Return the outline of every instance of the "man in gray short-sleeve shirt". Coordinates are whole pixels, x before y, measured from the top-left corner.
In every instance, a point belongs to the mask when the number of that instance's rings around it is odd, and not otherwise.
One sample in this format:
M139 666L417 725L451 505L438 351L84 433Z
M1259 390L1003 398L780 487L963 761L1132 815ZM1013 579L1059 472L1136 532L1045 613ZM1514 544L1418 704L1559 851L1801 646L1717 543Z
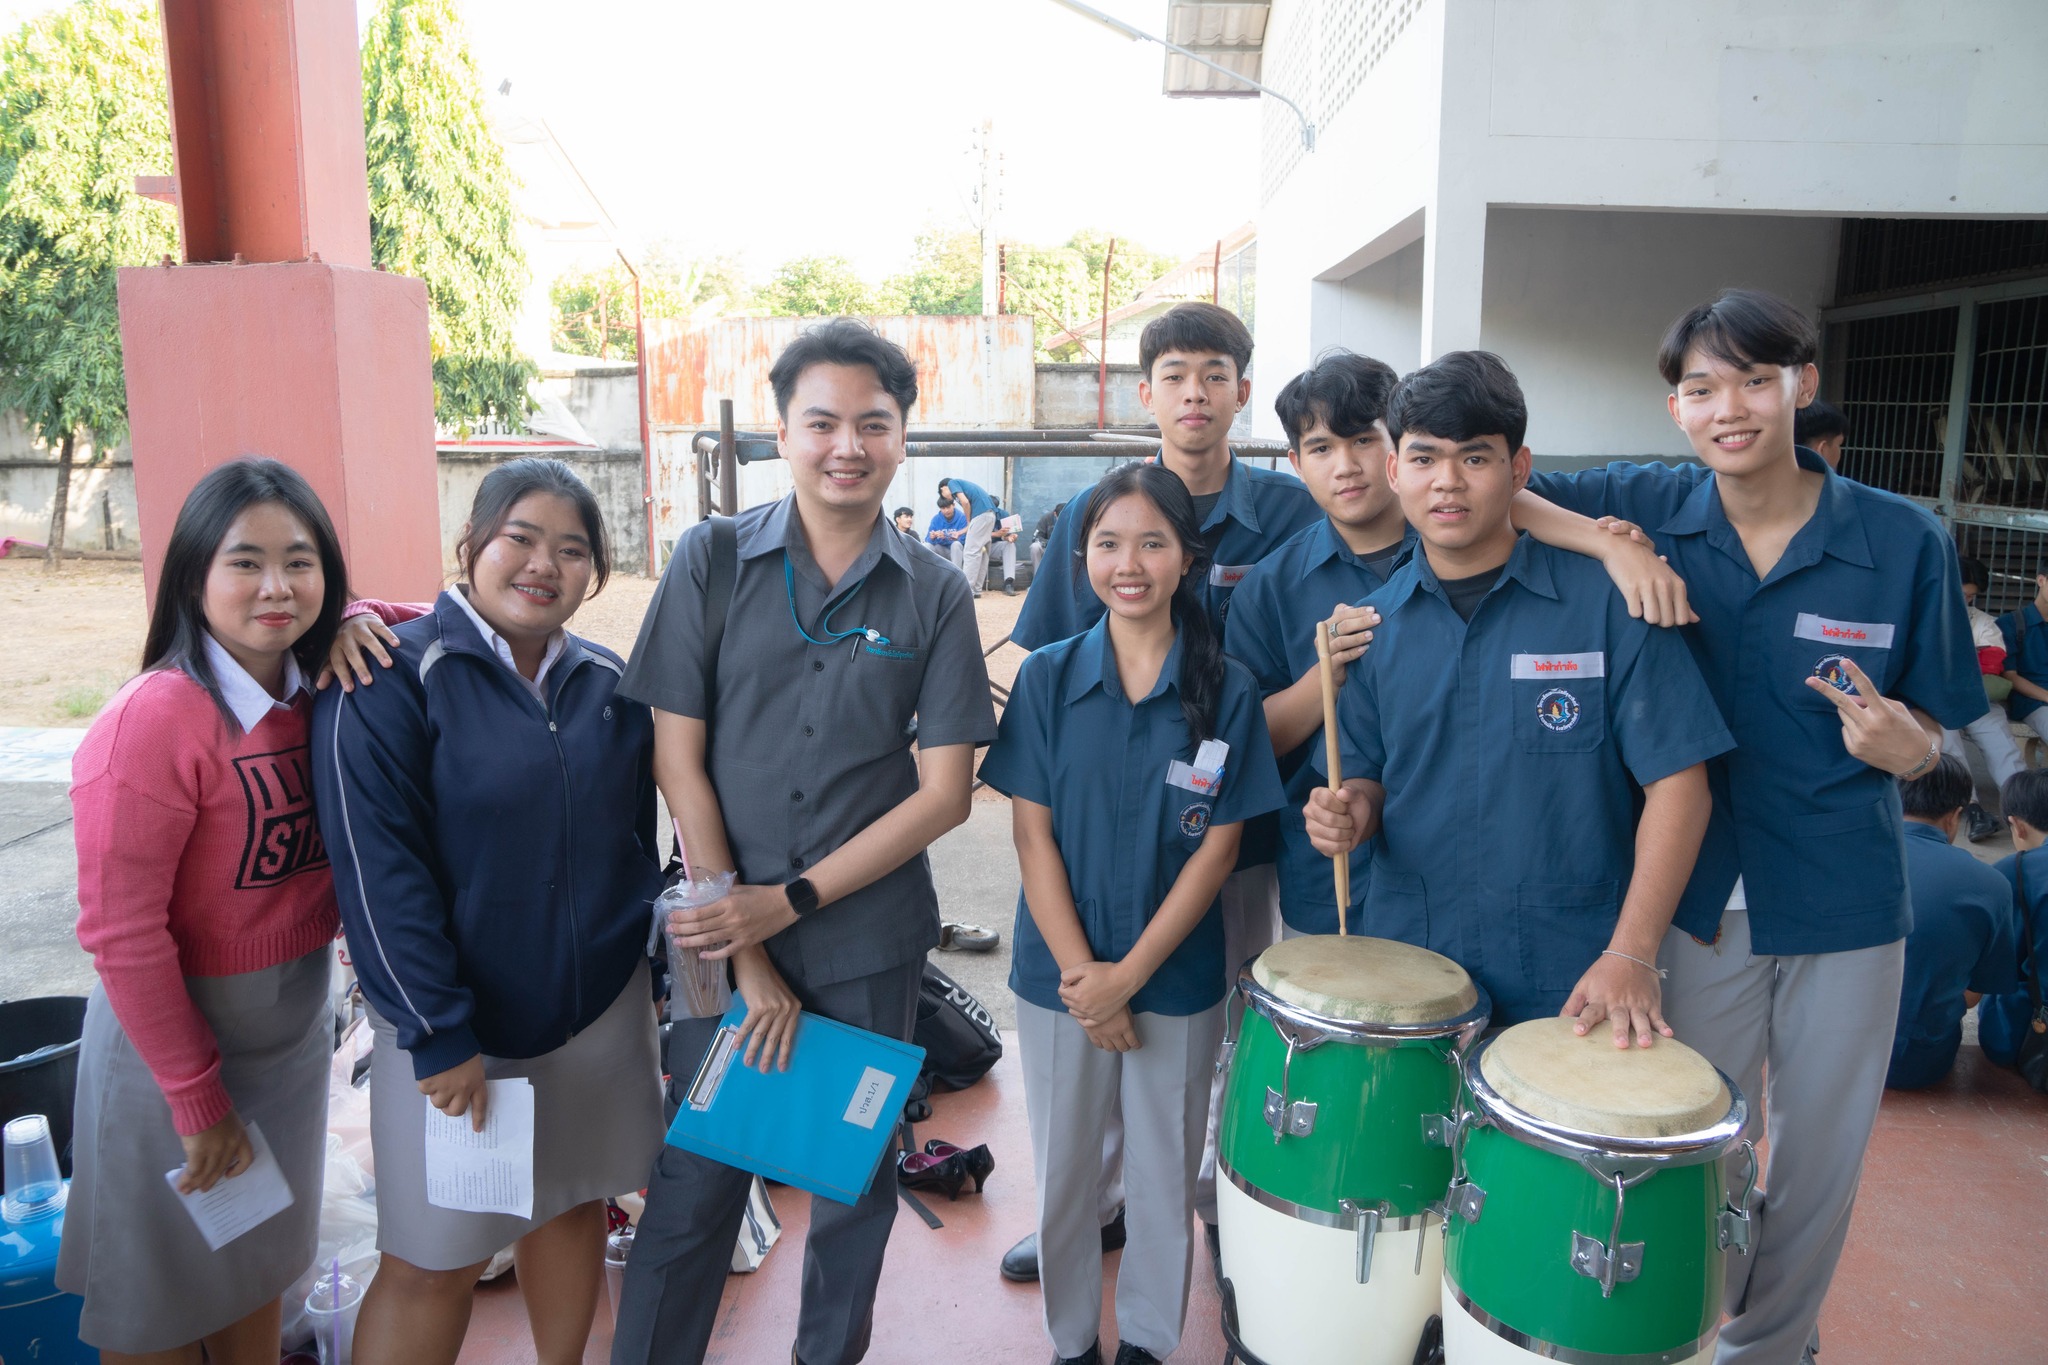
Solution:
M804 334L773 367L780 444L796 491L736 517L737 572L709 698L705 678L705 593L711 553L710 526L698 525L683 537L653 599L619 692L656 710L656 776L697 870L736 869L739 884L726 900L675 919L682 945L731 952L735 981L747 1004L747 1061L766 1067L789 1055L798 1008L894 1037L910 1038L924 956L939 940L939 914L925 847L968 816L974 749L993 740L997 728L968 585L948 562L897 534L881 507L902 456L916 373L902 350L853 321L835 320ZM615 1329L613 1365L701 1360L707 1347L751 1179L744 1171L665 1146L651 1177ZM813 1198L794 1358L808 1365L854 1363L866 1354L875 1290L896 1204L893 1143L867 1195L853 1206ZM687 1086L718 1021L677 1021L669 1055L673 1086Z

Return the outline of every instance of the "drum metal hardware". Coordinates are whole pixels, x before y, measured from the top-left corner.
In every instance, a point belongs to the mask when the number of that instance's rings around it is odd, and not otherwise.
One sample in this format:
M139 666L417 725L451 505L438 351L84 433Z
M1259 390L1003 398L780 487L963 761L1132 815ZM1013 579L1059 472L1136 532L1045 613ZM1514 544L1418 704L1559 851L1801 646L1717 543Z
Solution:
M1618 1173L1611 1181L1616 1197L1616 1207L1609 1239L1606 1243L1576 1230L1572 1233L1571 1264L1577 1272L1601 1284L1603 1298L1611 1298L1616 1285L1633 1281L1641 1274L1645 1246L1644 1242L1622 1243L1620 1237L1627 1186L1633 1182Z
M1423 1254L1429 1228L1426 1219L1421 1225L1416 1241L1416 1246L1412 1274L1419 1277L1422 1272ZM1442 1220L1442 1214L1440 1210L1438 1214L1440 1228Z
M1268 1086L1264 1110L1265 1121L1274 1131L1276 1144L1285 1136L1308 1137L1314 1130L1317 1107L1315 1102L1302 1100L1288 1101L1281 1091Z
M1339 1020L1317 1015L1283 998L1257 981L1250 962L1238 974L1236 986L1247 1007L1265 1017L1291 1048L1305 1051L1327 1042L1372 1046L1390 1046L1421 1039L1446 1039L1450 1044L1446 1060L1455 1066L1458 1058L1486 1028L1491 1012L1491 998L1475 984L1477 999L1473 1007L1452 1019L1422 1024Z
M1487 1196L1486 1190L1467 1180L1459 1180L1449 1188L1445 1202L1447 1220L1453 1214L1469 1223L1477 1223L1480 1219Z
M1362 1285L1370 1282L1370 1273L1376 1237L1383 1219L1392 1213L1391 1206L1383 1200L1368 1204L1344 1198L1339 1203L1342 1210L1356 1219L1355 1282Z
M1719 1159L1738 1142L1748 1117L1748 1103L1725 1073L1720 1073L1733 1099L1725 1117L1698 1132L1654 1138L1632 1138L1584 1132L1539 1118L1504 1100L1485 1077L1476 1052L1463 1070L1466 1085L1484 1113L1484 1122L1523 1143L1576 1162L1604 1184L1619 1172L1633 1185L1659 1169L1706 1164Z
M1751 1244L1751 1216L1750 1203L1759 1173L1759 1162L1753 1143L1745 1138L1740 1144L1748 1161L1748 1174L1745 1187L1738 1203L1724 1206L1717 1218L1717 1244L1722 1251L1733 1249L1739 1254L1748 1255Z
M1243 992L1234 984L1225 1004L1225 1023L1224 1036L1220 1044L1215 1070L1217 1075L1227 1075L1242 1031L1242 1024L1246 1005Z
M1420 1117L1424 1144L1447 1148L1453 1148L1458 1129L1458 1121L1450 1115L1440 1114L1425 1114Z

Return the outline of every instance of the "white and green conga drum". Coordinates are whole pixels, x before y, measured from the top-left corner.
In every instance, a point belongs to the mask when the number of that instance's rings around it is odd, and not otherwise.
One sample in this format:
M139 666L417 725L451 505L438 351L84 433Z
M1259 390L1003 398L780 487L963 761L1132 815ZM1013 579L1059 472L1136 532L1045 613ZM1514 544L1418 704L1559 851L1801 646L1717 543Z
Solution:
M1217 1189L1224 1329L1233 1355L1249 1365L1411 1365L1422 1331L1439 1309L1442 1255L1440 1205L1449 1181L1462 1052L1485 1028L1490 1002L1464 970L1445 957L1402 943L1363 937L1311 936L1276 943L1241 971L1232 1003L1236 1037L1225 1041L1227 1077L1219 1120Z
M1744 1160L1753 1187L1755 1153L1739 1138L1747 1113L1744 1098L1723 1073L1682 1043L1662 1038L1650 1048L1616 1048L1605 1024L1580 1037L1567 1017L1517 1024L1481 1045L1466 1064L1468 1110L1462 1113L1444 1237L1443 1324L1446 1365L1522 1365L1535 1359L1591 1365L1704 1365L1713 1358L1722 1309L1725 1249L1747 1250L1748 1196L1729 1207L1724 1180L1727 1160Z

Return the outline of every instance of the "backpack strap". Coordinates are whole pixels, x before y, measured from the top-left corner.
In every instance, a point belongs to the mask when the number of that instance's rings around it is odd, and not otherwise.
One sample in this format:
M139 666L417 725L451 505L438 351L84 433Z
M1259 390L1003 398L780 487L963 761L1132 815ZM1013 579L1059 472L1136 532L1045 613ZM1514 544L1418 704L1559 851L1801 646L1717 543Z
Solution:
M705 620L703 656L706 706L709 713L715 706L717 667L729 610L735 594L738 563L735 524L731 517L716 516L709 518L710 542L705 591Z

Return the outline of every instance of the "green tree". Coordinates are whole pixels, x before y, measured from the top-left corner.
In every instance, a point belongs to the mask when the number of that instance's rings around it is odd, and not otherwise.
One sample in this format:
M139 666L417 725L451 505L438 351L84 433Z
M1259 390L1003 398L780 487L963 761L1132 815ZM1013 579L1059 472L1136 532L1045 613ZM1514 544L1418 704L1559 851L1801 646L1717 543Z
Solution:
M82 0L31 20L0 44L0 407L19 407L42 439L58 446L59 458L47 563L56 568L62 550L75 443L83 430L94 434L100 459L126 435L127 415L116 297L116 268L150 262L177 245L173 211L134 194L133 176L169 170L171 154L159 26L153 9L109 0Z
M966 230L951 231L933 227L918 233L911 268L885 282L882 293L886 311L930 315L979 315L983 312L980 242L978 234Z
M877 311L880 300L876 290L863 280L850 261L841 256L806 256L783 263L759 293L756 301L770 316L822 316L863 315Z
M382 0L364 38L362 56L373 258L379 266L421 278L428 287L437 419L454 424L491 416L517 424L529 408L525 384L539 371L516 347L512 333L530 271L516 235L511 172L486 113L479 74L467 44L455 0Z
M1111 234L1086 228L1072 235L1065 244L1051 247L1023 244L1011 245L1007 250L1005 312L1034 315L1034 332L1040 359L1046 358L1048 345L1067 327L1081 327L1102 313L1104 265ZM1130 302L1148 285L1179 263L1173 258L1118 237L1114 259L1109 266L1109 308L1113 310Z
M637 356L633 303L633 276L616 258L604 266L563 273L551 286L552 317L551 344L564 353L631 360ZM696 261L681 254L673 245L657 243L639 262L642 311L647 318L689 317L707 313L722 315L743 308L749 295L737 258L730 255Z

